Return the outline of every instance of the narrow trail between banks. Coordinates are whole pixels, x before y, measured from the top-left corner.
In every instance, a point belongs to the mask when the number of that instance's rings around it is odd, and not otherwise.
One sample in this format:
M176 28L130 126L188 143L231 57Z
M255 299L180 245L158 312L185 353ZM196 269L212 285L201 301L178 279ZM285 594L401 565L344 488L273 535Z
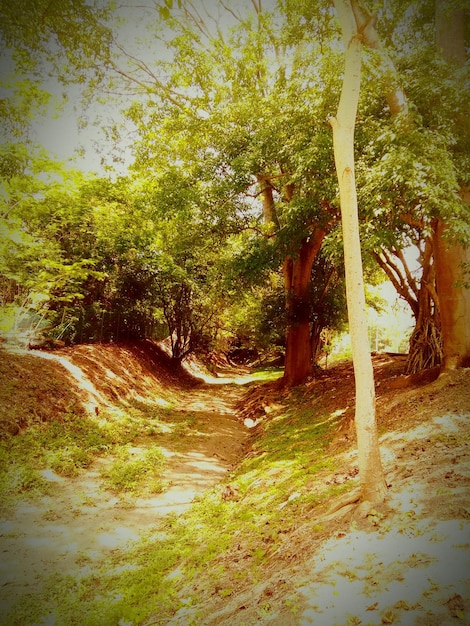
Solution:
M235 406L244 393L244 385L214 379L218 384L205 384L179 392L177 405L172 409L173 425L177 428L180 418L186 427L167 439L163 446L157 437L140 436L132 443L131 452L136 457L154 444L163 452L166 459L162 477L165 488L163 492L134 498L121 493L117 494L105 488L101 469L113 461L112 454L96 458L92 465L75 477L60 476L51 470L42 470L42 475L52 486L50 494L28 499L20 496L14 507L1 516L0 525L1 549L0 578L0 613L5 612L21 597L39 591L46 577L56 574L78 577L86 575L115 549L123 549L152 530L162 516L171 513L179 514L188 508L195 497L222 481L242 457L250 430L237 418Z

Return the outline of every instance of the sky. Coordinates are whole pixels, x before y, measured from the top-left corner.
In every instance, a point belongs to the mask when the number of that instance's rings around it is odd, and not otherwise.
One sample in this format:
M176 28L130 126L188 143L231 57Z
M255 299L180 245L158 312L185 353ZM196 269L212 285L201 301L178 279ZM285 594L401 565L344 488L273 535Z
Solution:
M52 78L47 78L42 86L61 102L64 91L67 95L67 102L57 114L52 105L48 114L36 118L30 128L30 132L35 141L49 152L51 156L60 161L69 161L79 169L109 175L103 167L102 159L115 168L118 174L124 174L132 161L132 152L123 145L117 152L124 163L117 163L113 161L116 146L108 142L98 120L100 117L114 122L123 120L117 103L105 105L91 104L85 114L88 120L88 125L81 129L79 120L83 113L80 102L80 91L78 87L64 87ZM165 56L165 47L154 38L143 45L136 44L136 39L148 37L148 27L159 5L163 5L163 0L157 0L156 4L147 0L126 0L115 13L116 17L123 18L118 37L120 43L140 59L151 63L153 58L161 58ZM210 0L193 0L192 3L202 16L206 15L209 26L215 14L214 2ZM247 4L252 8L251 0L233 0L227 3L231 11L241 11ZM2 78L11 72L11 66L4 56L0 61L0 74ZM222 27L228 27L234 19L226 11L222 10ZM263 9L274 4L276 0L264 0ZM9 97L9 92L0 88L0 97Z
M29 125L27 135L32 142L46 149L52 157L60 161L68 161L73 159L76 167L85 171L93 171L101 169L100 156L94 147L94 142L102 140L100 132L95 128L79 129L79 112L76 107L79 99L79 89L67 88L67 102L57 111L57 104L62 101L63 87L58 82L49 78L43 82L43 88L53 97L45 113L36 116ZM8 58L4 55L0 60L0 79L10 83L17 81L12 65ZM0 99L15 99L14 90L4 85L0 85ZM83 146L85 152L81 158L78 153ZM5 136L0 138L3 142L9 138ZM99 110L95 108L95 114Z
M98 121L100 117L114 122L122 119L118 103L105 104L92 103L84 112L80 100L80 88L74 85L65 87L52 77L43 77L42 88L52 95L51 104L44 114L36 116L29 126L28 135L33 142L46 149L52 157L60 161L69 162L85 172L93 171L101 174L105 172L102 165L102 156L108 163L112 163L112 154L114 146L106 141L105 135ZM131 47L131 42L145 30L145 14L148 22L148 11L143 11L144 0L128 0L127 5L121 5L119 16L126 18L126 23L121 26L118 40L127 47ZM17 81L12 60L5 53L0 59L0 80ZM132 153L123 149L119 155L125 160L123 164L114 164L118 172L124 174L132 160ZM12 99L13 91L0 85L0 98ZM162 54L154 48L147 47L147 54ZM80 120L85 117L89 123L84 127ZM64 93L67 99L64 105ZM58 109L58 103L62 103ZM137 4L140 8L136 9Z

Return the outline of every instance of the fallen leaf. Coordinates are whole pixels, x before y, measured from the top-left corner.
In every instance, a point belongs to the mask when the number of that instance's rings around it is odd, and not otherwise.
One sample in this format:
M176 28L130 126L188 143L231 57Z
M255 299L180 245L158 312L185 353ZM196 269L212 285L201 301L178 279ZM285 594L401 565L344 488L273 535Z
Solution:
M393 624L395 620L395 615L392 611L388 611L382 618L382 624Z

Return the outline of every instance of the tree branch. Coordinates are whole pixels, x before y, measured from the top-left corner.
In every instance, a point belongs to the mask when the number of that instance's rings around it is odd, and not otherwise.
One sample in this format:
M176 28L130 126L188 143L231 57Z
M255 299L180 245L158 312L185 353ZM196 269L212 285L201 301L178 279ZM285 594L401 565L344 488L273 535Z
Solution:
M402 250L395 248L393 251L394 255L399 259L402 264L403 268L405 272L407 282L410 287L415 294L419 293L418 292L418 287L415 280L410 271L409 267L403 254Z
M381 41L376 29L376 17L372 15L356 0L351 0L351 4L355 19L358 33L360 34L363 44L379 52L381 58L382 72L389 78L389 82L392 83L391 88L386 94L386 99L391 111L392 115L400 113L408 113L407 99L405 94L398 81L398 73L389 54L388 54Z
M373 251L372 254L379 265L392 283L397 292L409 305L412 310L415 317L417 317L419 308L417 298L413 296L410 289L399 270L387 255L384 250L381 250L381 254L385 257L385 261L377 252Z

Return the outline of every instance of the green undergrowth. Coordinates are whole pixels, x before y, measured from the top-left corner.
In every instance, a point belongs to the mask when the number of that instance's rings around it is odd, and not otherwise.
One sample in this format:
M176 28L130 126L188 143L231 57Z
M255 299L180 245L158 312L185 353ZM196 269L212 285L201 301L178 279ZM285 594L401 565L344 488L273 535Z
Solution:
M56 625L105 626L109 625L166 624L177 612L187 625L198 624L203 617L200 608L208 597L228 598L238 589L257 584L271 561L279 550L286 549L290 533L301 525L313 537L319 537L323 529L316 521L315 512L329 505L330 499L344 490L345 486L328 485L323 477L335 469L335 460L327 455L327 447L337 426L336 418L326 414L317 414L306 399L299 394L292 394L275 416L262 423L254 437L251 451L225 483L210 490L196 500L183 515L167 515L157 522L155 528L137 543L124 550L115 550L110 558L77 577L55 577L47 582L39 597L30 595L15 607L5 624L52 623ZM117 471L116 482L125 478Z
M19 499L51 494L51 484L44 476L44 470L50 470L62 477L75 477L88 468L99 457L114 457L112 466L103 471L106 485L115 492L160 492L165 488L159 476L164 465L164 458L159 447L166 445L174 446L177 441L180 449L184 448L186 441L199 433L198 421L194 413L180 411L174 403L159 399L158 403L151 401L145 402L134 400L129 404L101 411L96 417L71 412L60 415L59 419L35 423L18 435L5 437L0 440L0 494L1 508L5 510ZM133 459L128 447L143 444L144 454Z
M140 493L144 492L155 493L159 493L163 491L165 487L161 474L165 464L165 457L159 448L155 447L142 451L140 455L136 458L128 444L116 451L116 457L110 466L103 469L101 473L108 487L117 492L123 491L133 493Z

